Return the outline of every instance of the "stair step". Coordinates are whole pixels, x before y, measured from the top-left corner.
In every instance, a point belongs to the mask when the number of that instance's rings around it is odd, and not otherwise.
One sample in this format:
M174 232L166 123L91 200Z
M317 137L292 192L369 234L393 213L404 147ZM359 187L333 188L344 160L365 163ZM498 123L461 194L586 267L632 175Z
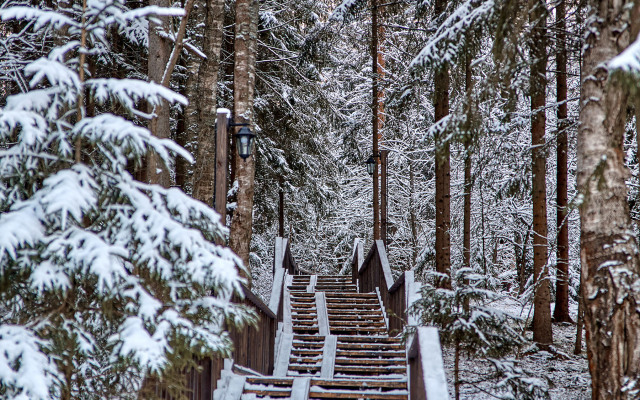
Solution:
M360 358L356 359L344 358L336 358L335 364L346 365L356 364L357 365L361 364L366 365L406 365L406 360L402 358L388 358L384 359L370 358Z
M405 356L405 352L397 351L356 351L342 350L338 349L336 353L337 357L364 357L368 358L375 357L397 358L401 358Z
M337 347L338 351L343 350L367 350L371 349L380 350L404 350L402 344L391 344L369 343L345 343L338 340Z

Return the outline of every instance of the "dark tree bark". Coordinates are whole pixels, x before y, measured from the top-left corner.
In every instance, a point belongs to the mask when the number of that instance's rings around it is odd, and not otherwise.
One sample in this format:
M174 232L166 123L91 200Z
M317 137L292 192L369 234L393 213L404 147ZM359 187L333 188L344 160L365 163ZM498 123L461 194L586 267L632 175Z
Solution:
M569 295L568 286L569 282L568 271L569 249L567 210L568 201L567 190L567 153L568 149L567 142L567 78L566 74L567 64L566 36L565 32L566 24L565 0L560 0L556 7L556 62L557 102L559 103L557 111L557 146L556 150L557 160L557 211L556 216L557 232L557 252L556 297L553 317L555 322L571 322L569 311Z
M463 232L463 266L469 268L471 265L471 192L472 188L471 173L472 162L471 161L471 138L472 98L472 82L471 55L467 52L465 63L465 82L467 109L467 135L464 141L464 187Z
M203 46L203 51L207 57L200 65L198 76L197 94L198 114L198 141L193 179L193 197L213 207L215 164L215 138L214 123L216 114L218 74L223 36L224 6L224 0L206 0L205 23Z
M253 125L253 107L255 80L255 68L259 3L255 0L236 0L236 16L234 86L234 117L237 122L245 122ZM235 160L235 178L238 184L237 201L237 206L234 212L230 232L230 246L243 261L244 265L249 269L249 258L252 233L252 221L254 194L255 156L249 157L246 161L236 155Z
M436 214L435 261L436 271L450 276L450 150L450 146L444 133L439 133L435 139L435 190ZM449 74L447 66L443 66L435 73L434 103L436 123L449 114ZM447 0L436 0L434 8L435 15L443 14L447 5ZM450 286L450 279L439 283L445 286Z
M379 189L379 158L377 158L379 151L379 120L378 105L379 99L378 76L379 67L378 62L378 11L377 0L371 0L372 8L371 46L372 72L372 100L371 104L372 126L372 145L373 156L376 161L373 176L373 232L374 240L378 240L381 238L380 227L380 212Z
M533 26L530 45L532 62L531 67L530 88L532 118L531 123L532 145L532 188L533 222L534 277L536 287L534 293L533 340L542 344L551 344L553 340L552 334L550 304L550 287L548 279L547 251L546 159L544 151L546 118L545 111L547 51L546 36L546 18L547 14L546 3L540 0L531 0L530 20Z
M606 0L589 2L592 14L589 19L583 57L580 123L578 133L578 160L577 181L582 200L580 208L581 226L581 260L582 270L581 287L589 364L592 380L592 399L637 399L640 375L640 273L637 243L631 227L625 180L628 175L624 160L623 143L629 85L612 78L607 63L629 45L631 38L636 38L640 7L639 2Z

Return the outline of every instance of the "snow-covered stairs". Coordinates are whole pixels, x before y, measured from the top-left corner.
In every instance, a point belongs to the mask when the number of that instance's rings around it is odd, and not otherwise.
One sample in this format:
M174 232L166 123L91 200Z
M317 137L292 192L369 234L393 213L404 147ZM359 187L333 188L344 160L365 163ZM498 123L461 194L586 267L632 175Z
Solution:
M370 293L362 294L360 293L338 292L326 293L326 304L331 334L340 335L387 335L387 328L379 299L375 293Z
M378 293L358 293L357 288L348 276L288 276L285 295L290 312L285 312L283 330L280 334L274 376L248 376L235 380L243 389L227 390L217 396L216 400L247 400L267 398L316 399L362 399L403 400L408 398L405 348L400 338L389 338L385 314Z

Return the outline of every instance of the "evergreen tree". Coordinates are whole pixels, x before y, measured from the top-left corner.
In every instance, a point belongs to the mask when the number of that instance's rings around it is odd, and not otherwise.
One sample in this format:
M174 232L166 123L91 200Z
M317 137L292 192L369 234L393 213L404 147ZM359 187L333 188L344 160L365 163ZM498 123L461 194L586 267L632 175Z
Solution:
M544 381L532 377L518 366L517 361L506 356L512 353L527 341L519 334L521 319L492 307L491 303L496 302L505 296L486 289L486 278L469 268L459 268L454 275L454 281L451 289L439 287L443 279L449 279L447 274L435 273L428 274L427 281L422 287L421 296L409 311L417 316L421 324L439 327L440 339L443 344L455 346L455 379L456 398L459 398L459 386L466 384L477 385L487 379L494 379L491 394L502 399L544 399L549 398ZM459 359L461 352L478 359L486 358L494 369L481 378L471 376L469 371L462 381L459 377Z
M52 8L19 1L5 3L0 10L1 21L18 21L24 28L23 39L46 44L32 60L14 52L16 83L24 84L22 93L9 96L0 111L0 287L0 395L4 398L137 398L147 377L158 376L157 384L177 395L182 391L184 368L193 365L194 356L227 355L232 345L226 329L242 323L249 315L244 308L231 302L233 294L242 294L238 270L243 263L228 249L214 245L214 239L227 234L214 210L176 190L134 180L127 166L140 164L146 152L153 150L169 168L175 154L191 160L191 156L170 140L156 138L142 124L153 116L141 109L144 103L154 107L164 102L186 104L185 98L157 84L138 79L119 79L92 71L91 64L101 66L111 62L114 33L131 46L141 41L148 20L157 16L179 16L184 12L177 8L142 7L132 10L122 0L82 2L82 7L55 1Z

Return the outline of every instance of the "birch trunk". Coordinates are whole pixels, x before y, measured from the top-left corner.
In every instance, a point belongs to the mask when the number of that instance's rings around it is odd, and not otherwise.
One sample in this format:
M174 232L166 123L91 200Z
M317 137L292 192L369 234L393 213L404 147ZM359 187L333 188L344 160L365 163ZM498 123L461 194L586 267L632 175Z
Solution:
M622 148L628 96L624 86L610 78L606 63L629 45L629 25L638 21L638 2L606 0L590 2L593 15L589 18L582 68L582 83L580 121L578 136L578 163L577 180L582 199L580 208L581 230L582 293L589 365L592 378L592 399L626 399L637 398L640 374L640 315L638 309L640 298L640 282L637 244L631 228L625 180L628 175Z
M252 123L255 79L255 67L259 2L255 0L236 0L236 16L234 86L234 116L237 122L245 122ZM255 156L249 157L246 161L236 155L235 160L235 178L238 184L237 199L237 206L234 212L230 232L230 246L243 261L245 266L249 268L250 245L252 233L252 221L254 192Z

